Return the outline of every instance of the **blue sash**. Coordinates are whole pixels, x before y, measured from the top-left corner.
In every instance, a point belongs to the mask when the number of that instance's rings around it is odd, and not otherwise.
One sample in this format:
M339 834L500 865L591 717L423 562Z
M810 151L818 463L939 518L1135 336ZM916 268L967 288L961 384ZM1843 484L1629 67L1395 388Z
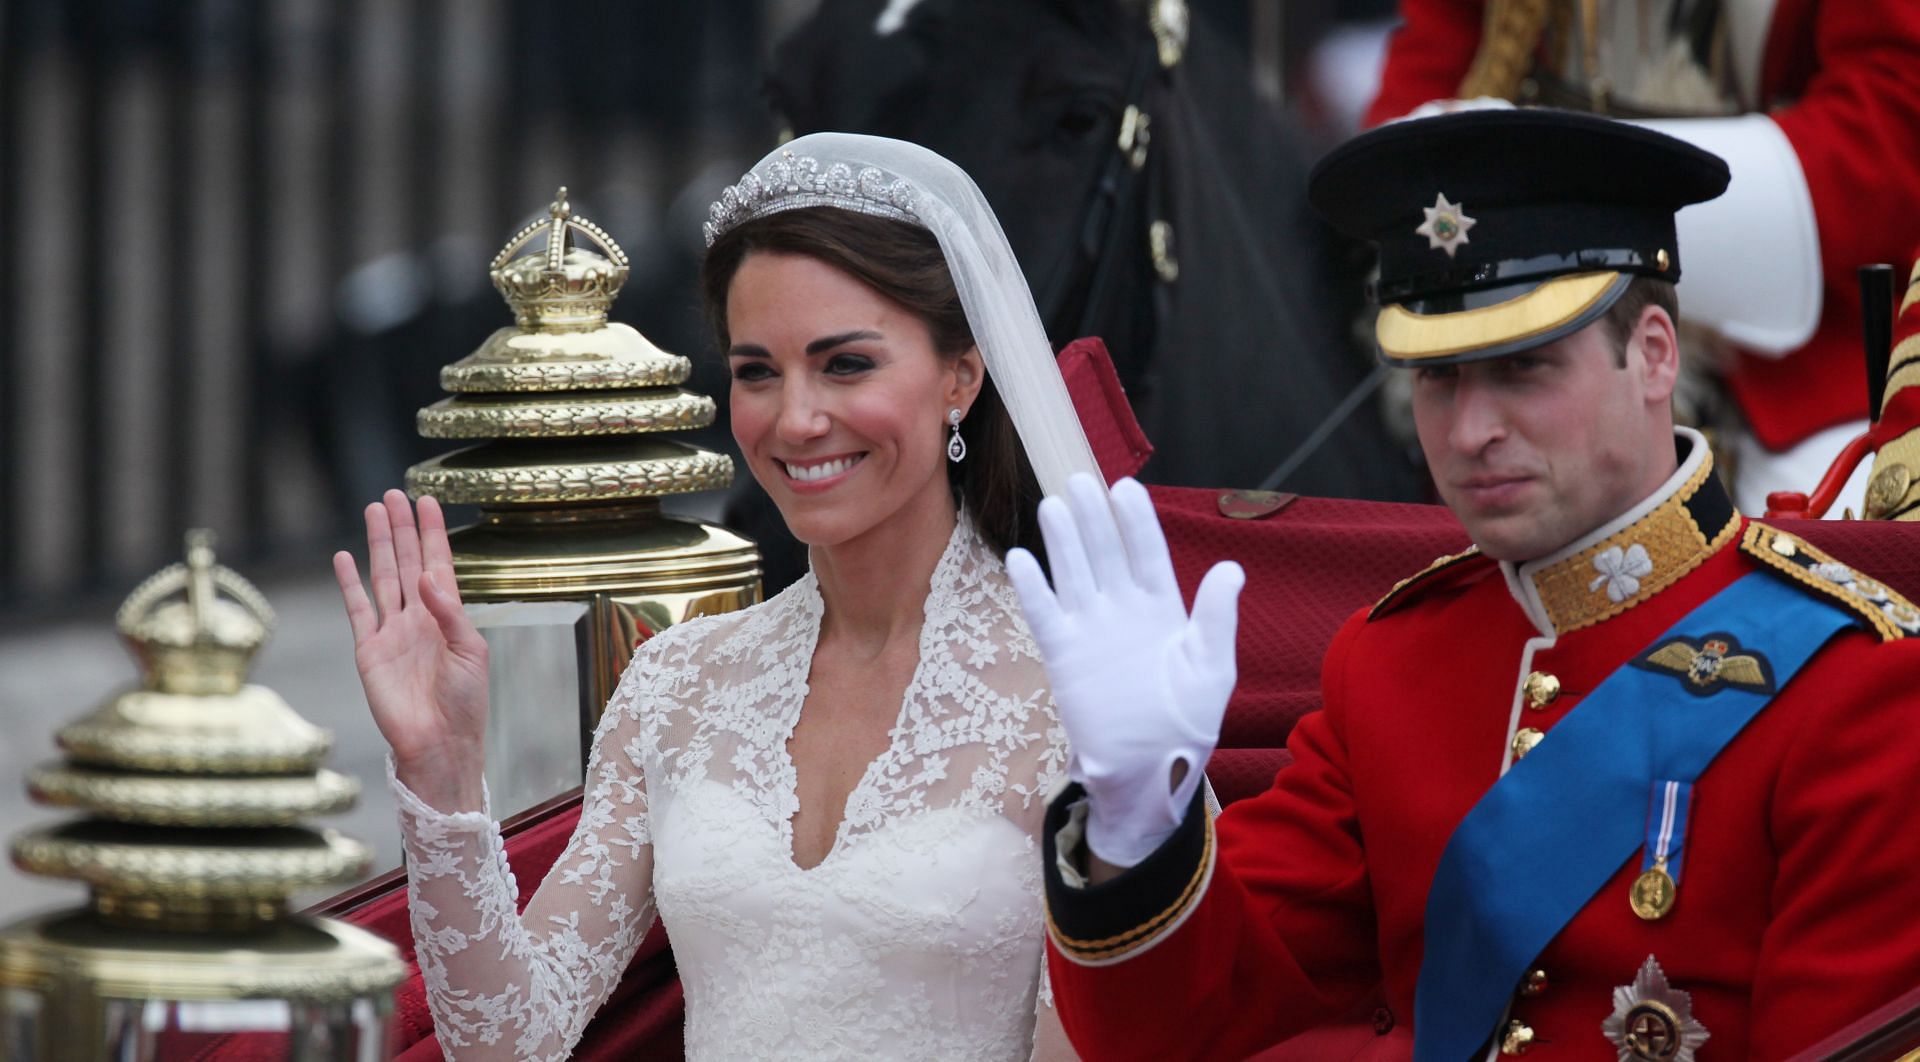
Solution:
M1771 574L1755 573L1736 581L1679 622L1649 648L1649 655L1680 638L1695 644L1716 636L1729 637L1770 669L1770 689L1764 692L1718 683L1707 696L1690 696L1686 675L1626 665L1615 671L1484 795L1452 834L1432 881L1425 916L1425 956L1416 989L1416 1062L1462 1062L1483 1050L1531 963L1645 841L1648 794L1656 779L1691 782L1824 644L1858 617Z

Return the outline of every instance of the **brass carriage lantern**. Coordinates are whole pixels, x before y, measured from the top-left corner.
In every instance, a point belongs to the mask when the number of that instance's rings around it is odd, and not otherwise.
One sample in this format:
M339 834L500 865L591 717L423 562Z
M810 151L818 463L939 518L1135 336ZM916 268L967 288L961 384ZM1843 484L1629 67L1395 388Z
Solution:
M631 326L608 321L608 309L628 275L628 258L606 231L572 210L563 186L544 219L516 232L490 264L490 277L514 312L514 325L498 329L472 354L441 370L441 385L452 395L418 412L417 429L427 438L478 441L408 470L408 492L480 508L480 520L451 534L456 579L471 616L489 643L491 665L487 779L495 815L509 815L580 784L592 729L636 646L664 627L692 617L741 608L760 600L759 554L751 541L713 524L662 513L662 497L726 487L734 474L731 458L666 437L671 432L708 426L716 417L713 399L681 388L692 370L689 359L662 351Z
M349 808L359 794L356 781L321 767L332 737L299 717L274 691L244 681L252 656L269 634L273 612L251 583L213 561L210 535L190 534L187 563L172 565L137 587L118 613L118 628L139 661L143 681L56 734L66 759L31 770L27 788L40 803L82 810L87 817L19 835L11 845L14 864L28 873L82 880L92 892L87 906L26 919L0 930L0 1058L129 1062L198 1057L234 1034L265 1035L276 1057L305 1062L384 1059L393 990L408 971L391 944L353 926L289 912L288 898L294 891L341 884L365 873L371 853L356 840L301 825L303 819Z

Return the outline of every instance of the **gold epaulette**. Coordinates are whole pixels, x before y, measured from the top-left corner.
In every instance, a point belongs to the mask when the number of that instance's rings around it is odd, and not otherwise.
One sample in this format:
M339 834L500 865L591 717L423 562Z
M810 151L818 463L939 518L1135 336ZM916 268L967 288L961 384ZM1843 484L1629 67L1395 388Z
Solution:
M1861 616L1885 642L1920 634L1920 609L1884 584L1857 571L1792 534L1758 522L1751 522L1740 541L1741 550L1770 570L1835 601Z
M1432 578L1480 555L1480 548L1476 545L1458 553L1441 556L1424 569L1400 581L1372 607L1368 615L1370 621L1379 617L1396 605L1414 588L1428 584Z

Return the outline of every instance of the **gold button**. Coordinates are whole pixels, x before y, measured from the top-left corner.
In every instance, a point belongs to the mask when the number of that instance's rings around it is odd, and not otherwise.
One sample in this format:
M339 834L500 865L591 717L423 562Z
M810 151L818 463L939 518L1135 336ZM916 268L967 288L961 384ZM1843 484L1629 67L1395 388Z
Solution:
M1794 557L1797 553L1797 549L1792 539L1784 536L1775 536L1770 543L1770 548L1778 555L1789 558Z
M1528 674L1523 684L1523 689L1528 701L1528 707L1535 710L1542 710L1558 698L1561 687L1560 681L1553 675L1537 671Z
M1529 973L1520 991L1520 995L1527 997L1539 996L1545 992L1549 986L1549 979L1547 973L1542 969L1535 969Z
M1657 250L1655 261L1656 267L1660 272L1664 272L1669 269L1671 262L1671 257L1669 253L1666 249L1662 248Z
M1544 739L1544 733L1537 729L1529 727L1520 729L1515 735L1512 742L1512 750L1515 761L1522 759Z
M1884 519L1906 499L1913 481L1913 475L1906 466L1898 463L1887 463L1877 470L1870 481L1865 501L1865 513L1869 519Z
M1530 1048L1535 1036L1534 1031L1521 1021L1514 1020L1509 1022L1504 1031L1501 1042L1501 1054L1508 1056L1517 1056L1526 1053Z

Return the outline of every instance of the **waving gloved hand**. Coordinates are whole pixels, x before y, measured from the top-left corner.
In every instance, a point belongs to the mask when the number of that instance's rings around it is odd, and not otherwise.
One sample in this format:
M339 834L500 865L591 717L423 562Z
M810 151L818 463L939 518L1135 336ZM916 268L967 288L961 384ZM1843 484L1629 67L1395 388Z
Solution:
M1189 617L1176 582L1168 548L1146 489L1130 478L1114 484L1110 497L1090 475L1073 476L1066 501L1051 497L1040 503L1039 518L1054 578L1051 588L1034 557L1024 549L1010 551L1006 566L1040 650L1073 755L1069 773L1090 795L1086 841L1096 857L1117 867L1133 866L1150 854L1178 827L1214 746L1235 678L1237 599L1246 577L1237 562L1216 563L1202 581ZM1186 765L1178 786L1169 785L1178 764Z

